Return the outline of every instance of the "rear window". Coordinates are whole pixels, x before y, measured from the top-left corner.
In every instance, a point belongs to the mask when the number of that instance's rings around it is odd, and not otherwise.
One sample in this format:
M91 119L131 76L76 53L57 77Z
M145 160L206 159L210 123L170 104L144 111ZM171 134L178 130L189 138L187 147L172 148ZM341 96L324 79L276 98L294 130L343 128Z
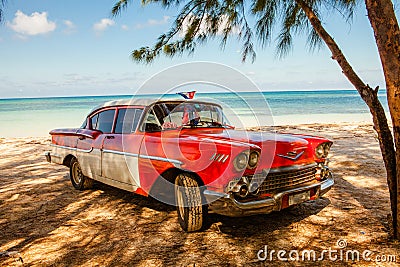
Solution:
M118 110L117 121L116 120L115 133L118 134L126 134L131 133L135 131L137 126L143 110L142 109L128 108L123 108Z

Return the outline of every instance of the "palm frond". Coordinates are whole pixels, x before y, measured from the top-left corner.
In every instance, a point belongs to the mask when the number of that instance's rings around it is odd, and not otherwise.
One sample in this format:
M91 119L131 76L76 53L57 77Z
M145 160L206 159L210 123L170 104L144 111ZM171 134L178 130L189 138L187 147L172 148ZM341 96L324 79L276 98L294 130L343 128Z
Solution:
M116 16L120 15L123 10L126 10L131 1L132 0L120 0L116 3L115 3L111 11L111 14L112 16Z
M323 44L323 40L321 38L318 34L313 27L310 27L307 39L307 44L310 52L312 52L321 48Z
M291 32L286 29L283 29L280 33L277 38L276 52L276 56L279 58L282 58L288 55L289 52L291 51L293 42L293 38Z
M241 53L242 61L255 60L256 54L254 40L263 47L270 43L275 29L279 33L276 39L276 56L281 57L286 56L292 48L294 35L307 34L307 46L311 51L321 46L321 40L313 28L297 0L255 0L250 2L243 0L163 0L141 0L142 4L156 3L165 8L173 6L180 7L179 12L169 30L159 36L153 47L145 46L133 51L131 55L133 60L139 62L150 63L161 54L171 57L185 53L192 54L199 44L203 44L212 39L219 39L222 50L230 37L235 36L241 45ZM352 17L357 0L302 0L311 8L317 16L321 16L318 11L338 12L347 18ZM113 16L117 15L127 8L131 0L119 0L112 9ZM254 18L249 20L250 15Z
M267 0L260 0L255 2L255 4L252 8L252 12L258 19L255 26L258 39L261 43L262 47L264 47L270 42L273 28L276 22L277 18L277 10L279 7L279 1Z
M7 0L0 0L0 22L2 22L4 18L4 11Z

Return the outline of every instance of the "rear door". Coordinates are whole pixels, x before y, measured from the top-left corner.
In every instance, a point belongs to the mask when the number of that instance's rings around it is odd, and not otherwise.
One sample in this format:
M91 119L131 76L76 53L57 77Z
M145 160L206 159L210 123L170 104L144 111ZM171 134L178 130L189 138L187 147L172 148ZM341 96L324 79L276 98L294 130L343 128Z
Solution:
M143 135L142 133L136 133L136 129L143 110L142 108L123 107L118 109L115 118L115 124L112 132L104 135L104 140L102 150L102 176L105 178L110 179L120 184L119 187L127 189L127 185L130 189L135 190L140 187L138 165L139 153L140 145L142 141Z

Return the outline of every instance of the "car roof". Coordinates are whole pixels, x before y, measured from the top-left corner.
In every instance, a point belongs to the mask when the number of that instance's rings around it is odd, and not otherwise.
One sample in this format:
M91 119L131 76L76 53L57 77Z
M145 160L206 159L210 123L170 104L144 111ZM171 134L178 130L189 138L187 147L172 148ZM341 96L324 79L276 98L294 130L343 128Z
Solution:
M108 107L121 106L141 106L146 107L156 103L171 102L195 102L208 103L216 105L221 106L220 104L214 102L209 100L210 99L203 100L199 98L200 99L189 99L175 98L171 99L165 98L139 98L134 98L126 99L114 100L103 103L99 105L92 109L90 113L92 113L102 108Z

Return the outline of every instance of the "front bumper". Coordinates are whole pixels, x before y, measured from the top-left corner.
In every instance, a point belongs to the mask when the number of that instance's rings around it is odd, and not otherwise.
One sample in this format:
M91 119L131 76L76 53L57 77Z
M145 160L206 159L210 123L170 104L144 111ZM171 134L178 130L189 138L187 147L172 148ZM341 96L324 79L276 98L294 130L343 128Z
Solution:
M265 214L274 211L278 211L285 207L283 204L284 199L292 195L313 190L314 190L314 194L313 199L316 199L328 192L334 184L334 180L332 176L329 176L326 180L310 185L298 187L280 192L271 197L265 199L246 202L241 202L235 199L232 194L215 192L210 190L205 190L204 195L209 206L210 211L222 215L236 217L253 215L258 214Z

